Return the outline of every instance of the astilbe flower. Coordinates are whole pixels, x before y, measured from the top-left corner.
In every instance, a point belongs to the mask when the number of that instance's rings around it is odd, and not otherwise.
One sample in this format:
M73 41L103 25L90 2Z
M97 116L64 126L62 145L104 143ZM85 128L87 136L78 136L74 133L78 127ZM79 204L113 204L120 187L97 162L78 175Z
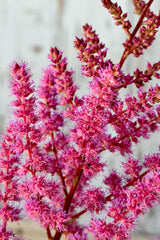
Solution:
M118 25L122 25L128 38L124 44L124 51L119 62L115 64L112 60L106 58L108 49L100 41L98 35L88 23L83 26L83 38L76 37L74 44L78 52L78 57L82 63L82 74L90 78L89 87L89 93L81 98L75 96L78 86L74 84L72 70L68 69L67 60L59 49L51 47L48 57L50 61L49 66L44 70L37 92L31 79L31 74L25 63L18 64L14 62L11 67L11 90L14 97L12 104L12 119L1 142L0 162L1 170L0 175L1 191L0 195L1 207L1 230L0 235L3 240L12 239L18 239L7 227L8 221L18 221L21 210L13 204L23 200L24 206L23 210L28 218L38 222L45 230L49 240L59 240L63 233L68 240L88 240L88 231L96 240L113 239L122 240L130 238L131 230L135 230L136 219L160 201L160 177L159 170L160 166L159 153L145 155L143 161L134 158L132 145L140 142L140 138L149 138L152 132L158 131L160 120L160 85L151 86L144 91L141 87L150 82L155 78L159 79L160 62L148 63L144 71L137 69L131 74L125 74L121 68L130 53L137 57L147 48L151 45L160 24L159 16L150 11L151 0L146 3L142 1L133 1L135 11L140 17L133 31L131 32L131 24L121 7L109 0L102 0L103 6L109 10ZM126 160L122 162L122 173L113 169L106 172L108 165L107 160L102 160L101 155L105 150L125 156ZM134 84L138 94L134 96L128 94L124 98L120 96L120 91ZM103 178L103 186L94 186L93 181L101 174ZM82 224L78 223L78 219L87 213L90 218Z
M139 15L142 13L145 7L145 3L146 5L145 1L141 0L133 0L132 2L134 6L135 10L134 8L134 13L138 14Z
M122 25L122 28L125 30L126 34L130 35L129 34L129 30L132 26L131 22L129 20L125 20L127 17L127 13L123 13L121 6L117 6L119 5L116 3L111 2L113 1L107 0L102 0L103 6L108 9L109 13L113 15L113 19L116 20L115 23L117 25Z
M98 73L97 69L98 70L100 68L105 68L108 64L111 61L105 61L105 58L107 53L107 49L104 44L100 42L99 38L95 31L94 31L90 25L87 24L83 26L84 35L85 39L81 38L80 40L77 36L74 42L75 48L79 51L78 56L78 57L81 61L85 63L82 67L82 72L85 76L90 77L95 75L96 77Z
M1 183L0 200L1 204L0 211L0 239L6 240L9 239L18 240L22 239L15 236L13 232L9 229L7 227L7 222L9 221L14 222L12 221L17 221L21 219L20 215L21 209L16 203L20 203L20 199L17 187L18 183L17 181L18 177L17 171L18 169L19 159L18 155L20 151L19 152L17 147L16 149L16 143L17 139L16 133L12 127L12 123L11 121L9 128L8 126L8 131L9 132L4 135L3 134L3 139L1 142L0 163L0 185Z

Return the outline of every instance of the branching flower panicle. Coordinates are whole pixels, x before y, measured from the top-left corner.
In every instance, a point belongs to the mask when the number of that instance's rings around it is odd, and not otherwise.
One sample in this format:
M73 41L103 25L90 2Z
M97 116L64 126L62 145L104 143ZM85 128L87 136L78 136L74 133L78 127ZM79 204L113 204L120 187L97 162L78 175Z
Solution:
M153 63L148 62L144 70L135 69L132 74L125 73L122 68L129 55L139 57L153 43L160 24L160 16L151 11L150 7L153 0L144 1L138 0L133 0L134 12L140 16L136 25L132 27L129 17L117 3L110 0L100 0L113 17L116 25L121 25L127 35L127 40L123 43L124 51L118 63L114 63L111 59L107 59L108 50L100 40L95 30L87 22L83 27L83 38L76 37L74 45L78 52L78 57L82 64L82 74L89 78L89 93L80 98L77 94L78 87L73 80L74 73L72 69L68 69L67 60L59 49L51 46L48 58L50 62L47 68L43 70L39 86L36 90L26 63L19 64L15 62L11 65L11 93L13 97L11 104L13 108L11 117L6 133L2 137L0 143L0 187L0 240L22 240L7 228L10 221L20 221L22 212L32 220L37 222L45 229L48 240L60 240L63 234L67 240L87 240L90 233L95 240L121 240L130 239L131 231L135 230L137 218L148 211L152 207L160 202L160 153L151 153L140 159L134 157L133 147L143 139L149 139L152 133L159 130L160 120L160 84L152 84L154 79L160 80L160 61ZM121 172L114 169L109 170L107 154L102 159L102 155L106 150L124 158L121 164ZM128 94L121 97L121 90L134 85L136 94ZM101 177L102 185L97 184L97 177ZM78 220L82 215L84 220L82 224ZM147 82L148 88L143 89Z

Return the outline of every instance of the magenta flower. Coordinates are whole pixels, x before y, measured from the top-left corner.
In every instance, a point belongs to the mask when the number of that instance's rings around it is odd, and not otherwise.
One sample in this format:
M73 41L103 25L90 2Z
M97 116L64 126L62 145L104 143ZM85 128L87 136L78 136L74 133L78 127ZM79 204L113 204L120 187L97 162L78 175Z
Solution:
M6 133L2 137L0 143L0 225L0 239L5 240L20 240L8 227L8 221L19 221L21 213L25 213L26 217L39 223L46 231L48 240L60 240L63 234L69 240L87 240L90 233L96 240L121 240L130 239L131 232L135 230L137 218L148 211L160 201L160 152L145 155L143 160L134 157L133 146L143 138L148 139L152 133L159 130L160 118L160 85L151 85L153 78L160 79L160 62L148 63L144 71L137 69L131 74L124 73L122 67L127 58L131 54L137 58L150 46L155 38L160 22L160 17L149 10L153 0L149 0L147 4L143 0L133 1L136 14L140 15L135 27L131 33L131 25L127 15L118 4L108 0L102 0L103 5L114 18L116 25L121 25L127 35L127 40L123 43L124 51L119 62L115 63L106 57L108 50L100 40L97 34L89 24L83 25L83 38L76 37L74 44L78 52L78 57L82 63L82 74L90 78L89 87L89 93L80 98L75 94L79 88L73 81L73 71L68 69L67 60L59 49L51 47L49 55L50 64L43 72L38 89L36 90L26 63L19 64L15 62L11 65L11 76L12 112ZM109 168L107 156L102 154L107 151L125 158L121 163L121 172ZM136 94L129 94L123 97L121 95L121 90L135 84ZM101 186L95 183L99 177L103 178ZM149 87L144 91L143 87L147 83ZM82 225L78 220L83 215Z

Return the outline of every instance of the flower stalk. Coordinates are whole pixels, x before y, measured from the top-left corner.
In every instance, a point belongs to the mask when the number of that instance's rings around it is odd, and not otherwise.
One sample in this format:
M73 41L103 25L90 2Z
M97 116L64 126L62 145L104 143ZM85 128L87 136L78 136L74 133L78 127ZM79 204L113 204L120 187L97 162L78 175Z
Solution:
M149 63L143 71L137 68L132 74L125 73L122 68L130 53L135 57L139 57L153 43L160 24L160 17L149 9L154 0L149 0L147 4L141 0L132 1L136 14L141 15L133 31L130 30L132 26L127 15L118 4L108 0L101 0L103 5L113 17L116 25L122 26L127 36L126 40L123 44L124 50L119 63L113 63L112 59L107 59L108 50L100 40L98 35L88 23L83 26L83 38L75 38L74 45L78 52L78 57L82 64L82 74L90 78L89 87L89 93L81 97L77 96L78 87L73 80L73 71L67 67L67 59L63 57L63 53L57 48L51 48L48 56L50 64L43 72L39 87L35 88L30 71L25 63L19 64L15 62L11 65L11 89L13 97L12 104L12 116L7 129L7 133L2 136L0 156L0 203L0 238L4 240L10 239L15 240L23 240L8 229L8 221L19 221L22 210L28 218L39 223L46 232L47 240L60 240L63 234L67 240L87 240L90 233L95 240L108 239L126 240L130 238L131 232L135 229L136 219L160 202L160 153L145 155L143 159L135 159L133 147L143 139L149 139L152 133L159 131L160 123L160 85L151 85L155 78L160 80L160 61L153 64ZM109 170L108 163L108 156L102 157L103 151L108 151L114 155L123 157L120 171L113 169ZM135 87L136 94L131 94L121 97L120 91L132 85ZM95 184L95 181L100 175L102 179L102 185ZM84 217L83 225L79 223L80 217ZM17 207L22 202L23 210ZM148 87L143 90L147 83Z

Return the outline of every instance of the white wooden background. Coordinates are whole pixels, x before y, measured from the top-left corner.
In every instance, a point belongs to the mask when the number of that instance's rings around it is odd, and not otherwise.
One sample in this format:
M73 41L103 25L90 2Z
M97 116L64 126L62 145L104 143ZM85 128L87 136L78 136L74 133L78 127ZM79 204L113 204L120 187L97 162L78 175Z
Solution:
M0 131L4 131L9 113L9 76L9 66L13 60L20 61L24 61L28 62L29 66L32 69L33 77L37 85L41 74L41 69L48 64L47 56L50 46L56 46L60 48L64 51L64 55L68 57L69 64L75 71L75 80L81 87L81 92L85 92L87 88L87 80L79 74L81 66L79 62L76 58L76 51L73 47L74 35L81 36L82 30L82 26L87 22L93 25L102 40L109 49L108 54L115 63L119 62L123 49L121 44L125 39L125 35L120 27L115 26L111 15L103 8L100 0L0 0ZM134 59L130 56L123 68L125 72L130 72L138 66L143 68L147 61L151 61L151 63L160 59L160 34L158 34L157 39L151 48L145 52L145 56L138 59ZM160 234L160 208L156 208L140 222L140 231L150 232L151 233ZM157 135L149 142L143 142L142 146L140 145L137 151L137 156L143 156L145 153L158 150L157 144L159 140L159 135ZM130 18L133 24L136 25L137 17L132 15L132 7L131 0L119 0L118 2L122 5L124 9L130 13ZM160 8L160 0L154 0L153 8L157 13Z

